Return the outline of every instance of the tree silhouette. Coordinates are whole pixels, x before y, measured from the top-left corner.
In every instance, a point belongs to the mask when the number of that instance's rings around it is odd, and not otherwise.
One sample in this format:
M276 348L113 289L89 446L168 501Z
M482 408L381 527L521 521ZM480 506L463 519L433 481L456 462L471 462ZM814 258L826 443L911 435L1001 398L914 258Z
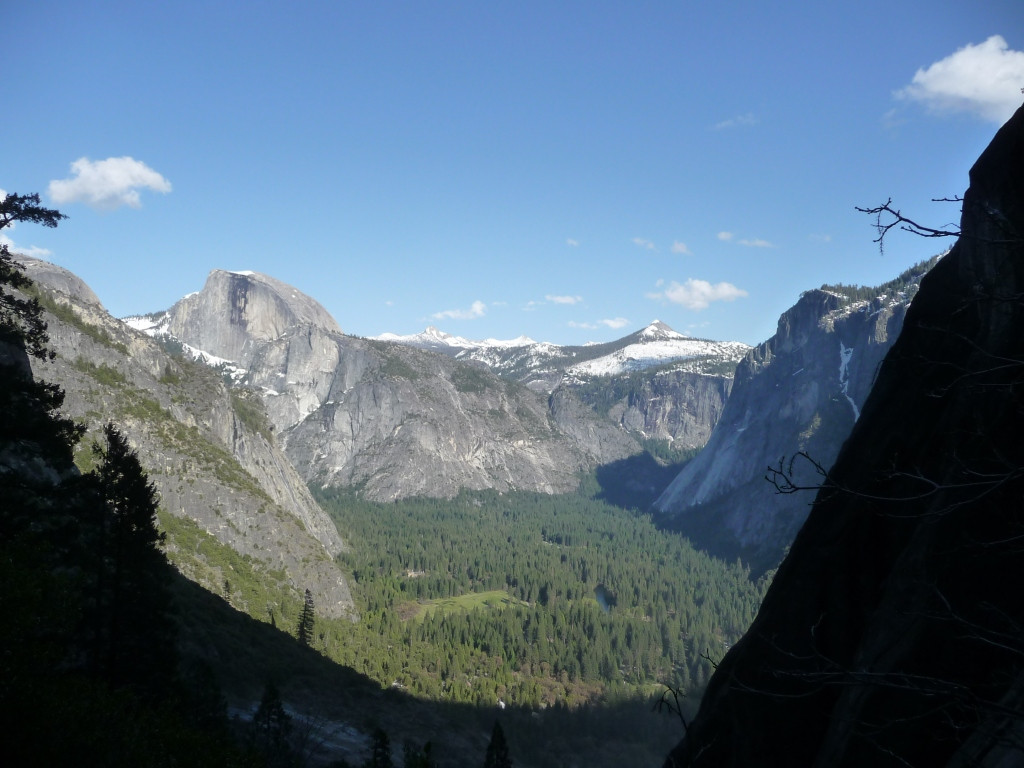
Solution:
M378 727L374 732L373 736L371 756L368 761L364 764L365 768L393 768L393 764L391 756L390 741L388 735L383 729Z
M299 642L303 645L308 647L312 641L315 624L315 611L313 597L308 587L305 591L303 608L297 626L297 637Z
M102 675L115 686L129 685L140 692L161 692L175 666L175 626L170 613L170 599L167 587L169 567L160 546L165 536L156 528L157 494L126 439L111 422L104 426L105 445L96 445L93 450L99 460L98 466L84 479L98 498L95 552L95 585L94 626L97 652L94 661Z
M291 748L288 740L292 729L292 719L285 709L278 687L271 681L265 685L261 701L251 723L254 743L265 755L268 766L287 765L291 762Z
M496 719L492 732L491 739L486 752L484 764L484 768L511 768L512 764L506 740L500 724Z

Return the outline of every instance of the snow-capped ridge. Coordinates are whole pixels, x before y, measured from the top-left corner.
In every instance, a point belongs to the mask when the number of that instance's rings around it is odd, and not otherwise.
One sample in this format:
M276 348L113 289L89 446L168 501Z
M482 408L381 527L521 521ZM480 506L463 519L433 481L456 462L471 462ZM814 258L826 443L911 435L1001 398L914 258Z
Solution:
M403 335L388 332L369 338L379 341L385 341L430 349L436 349L440 347L448 347L454 350L499 349L504 349L529 346L538 343L525 335L509 340L501 340L490 338L483 340L471 340L447 333L433 326L428 326L425 330L417 334Z

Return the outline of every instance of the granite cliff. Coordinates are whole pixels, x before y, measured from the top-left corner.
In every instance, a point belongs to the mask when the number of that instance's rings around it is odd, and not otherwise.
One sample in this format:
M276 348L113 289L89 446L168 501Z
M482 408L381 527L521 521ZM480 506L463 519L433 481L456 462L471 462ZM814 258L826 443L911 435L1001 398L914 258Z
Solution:
M665 766L1007 766L1024 764L1024 600L1019 585L1024 575L1021 541L1024 486L1024 333L1024 107L1003 126L971 170L957 243L925 278L855 426L824 483L750 630L725 656L711 680L699 712Z
M656 517L663 525L680 530L700 546L729 559L739 555L757 569L774 568L807 515L809 498L776 494L765 480L766 469L803 452L810 460L799 456L793 466L797 482L814 483L819 479L812 460L829 469L857 419L874 382L880 362L897 337L921 276L935 260L915 267L889 283L869 292L839 287L806 291L780 318L776 335L747 353L737 366L732 391L705 447L682 470L654 503Z
M198 358L221 367L239 385L259 391L279 444L306 482L356 487L369 499L387 500L416 495L451 497L461 488L566 492L576 487L579 472L635 454L641 449L630 435L584 408L573 412L580 422L565 430L556 410L549 411L548 398L512 381L502 380L482 366L407 345L345 336L327 312L311 298L272 278L255 273L214 270L201 292L185 297L165 313L129 320L133 325L155 336L177 340Z
M695 450L706 444L732 387L734 367L750 348L742 343L701 340L677 332L657 319L644 328L612 342L579 346L561 346L521 337L508 341L487 340L475 342L431 328L411 336L382 335L381 339L412 346L483 365L503 379L520 383L535 392L552 395L552 406L563 405L572 397L648 446L669 454Z

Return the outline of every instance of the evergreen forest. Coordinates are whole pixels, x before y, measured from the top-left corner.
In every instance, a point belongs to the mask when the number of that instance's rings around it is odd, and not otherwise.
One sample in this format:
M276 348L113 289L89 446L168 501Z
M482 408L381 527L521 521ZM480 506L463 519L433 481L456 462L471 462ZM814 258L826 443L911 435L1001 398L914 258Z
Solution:
M388 504L366 502L347 491L319 490L319 499L351 547L342 557L361 613L359 624L334 627L319 638L325 653L381 682L430 698L489 705L506 704L533 708L598 701L606 695L649 695L668 686L684 692L700 693L716 662L750 624L770 577L753 582L740 562L729 564L697 551L680 535L656 529L648 516L599 501L596 482L589 478L575 495L553 496L526 493L464 492L455 499L413 499Z

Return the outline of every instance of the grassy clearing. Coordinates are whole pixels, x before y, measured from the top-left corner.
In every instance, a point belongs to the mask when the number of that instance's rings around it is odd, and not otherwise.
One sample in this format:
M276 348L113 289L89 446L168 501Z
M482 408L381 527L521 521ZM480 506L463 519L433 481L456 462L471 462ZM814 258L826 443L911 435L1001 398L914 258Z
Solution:
M488 609L510 607L516 605L525 605L526 603L510 595L505 590L493 590L482 592L464 594L456 597L435 599L406 605L406 610L402 611L403 618L410 618L420 621L438 610L445 614L460 612L466 612L479 608Z

